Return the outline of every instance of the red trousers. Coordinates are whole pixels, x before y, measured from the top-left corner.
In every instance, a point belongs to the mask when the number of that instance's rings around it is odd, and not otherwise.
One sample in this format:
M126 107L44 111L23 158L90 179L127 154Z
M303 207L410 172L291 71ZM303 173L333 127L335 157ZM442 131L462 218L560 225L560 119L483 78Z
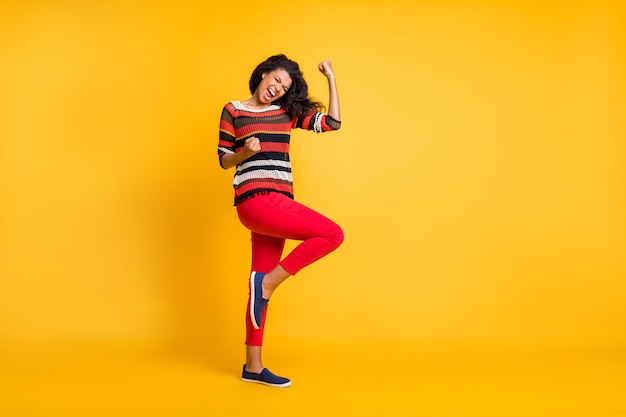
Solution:
M339 247L343 240L343 231L336 223L313 210L277 192L271 192L248 199L236 206L240 222L251 231L252 254L251 271L268 273L279 264L290 274L294 275L308 265L318 260ZM262 346L265 323L266 307L259 330L254 328L250 318L248 301L246 315L246 345L255 346ZM281 260L286 239L303 241Z

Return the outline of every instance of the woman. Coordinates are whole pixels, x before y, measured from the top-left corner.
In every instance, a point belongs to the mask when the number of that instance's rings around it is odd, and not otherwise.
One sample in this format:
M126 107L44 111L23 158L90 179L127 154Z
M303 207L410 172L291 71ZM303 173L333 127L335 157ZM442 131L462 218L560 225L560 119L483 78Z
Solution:
M221 167L225 169L236 167L233 183L234 189L234 201L240 221L251 231L252 259L249 300L246 315L246 362L242 371L242 381L286 388L292 384L289 379L275 375L263 366L261 353L268 301L277 287L289 277L337 248L343 242L343 232L337 224L294 200L289 149L291 129L296 128L324 132L339 129L341 124L337 88L331 63L328 59L318 65L319 71L328 78L329 102L327 114L323 113L324 105L309 98L307 84L297 63L280 54L271 57L258 65L251 75L249 85L252 96L246 100L229 102L224 107L221 115L218 154ZM296 248L281 260L285 239L302 240Z

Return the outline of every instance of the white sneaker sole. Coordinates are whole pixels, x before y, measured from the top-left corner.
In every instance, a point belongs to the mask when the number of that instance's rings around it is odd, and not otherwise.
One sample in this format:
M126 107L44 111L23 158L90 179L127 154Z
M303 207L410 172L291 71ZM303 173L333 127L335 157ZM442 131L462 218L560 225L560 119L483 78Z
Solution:
M256 383L265 385L273 387L285 388L291 386L291 381L281 384L275 384L263 381L253 379L243 378L242 376L242 381L245 382Z
M255 284L254 282L255 272L252 272L250 276L250 289L251 293L249 311L251 321L254 328L258 330L261 327L257 325L257 324L255 320L254 313L254 302L256 293L255 292Z

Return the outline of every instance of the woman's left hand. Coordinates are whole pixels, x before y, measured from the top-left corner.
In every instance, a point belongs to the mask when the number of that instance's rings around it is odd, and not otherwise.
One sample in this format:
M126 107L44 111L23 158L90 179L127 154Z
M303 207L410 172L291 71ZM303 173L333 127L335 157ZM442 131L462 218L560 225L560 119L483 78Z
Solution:
M332 68L331 61L327 59L320 63L318 66L319 71L327 77L335 76Z

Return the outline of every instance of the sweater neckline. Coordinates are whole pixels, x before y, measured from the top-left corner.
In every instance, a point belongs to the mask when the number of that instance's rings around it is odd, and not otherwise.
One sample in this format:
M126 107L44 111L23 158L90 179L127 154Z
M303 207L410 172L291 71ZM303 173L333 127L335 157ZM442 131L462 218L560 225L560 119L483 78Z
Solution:
M273 104L266 108L262 109L254 109L249 107L245 105L240 101L236 100L237 101L230 101L237 110L243 110L251 112L256 112L258 113L280 109L280 105Z

